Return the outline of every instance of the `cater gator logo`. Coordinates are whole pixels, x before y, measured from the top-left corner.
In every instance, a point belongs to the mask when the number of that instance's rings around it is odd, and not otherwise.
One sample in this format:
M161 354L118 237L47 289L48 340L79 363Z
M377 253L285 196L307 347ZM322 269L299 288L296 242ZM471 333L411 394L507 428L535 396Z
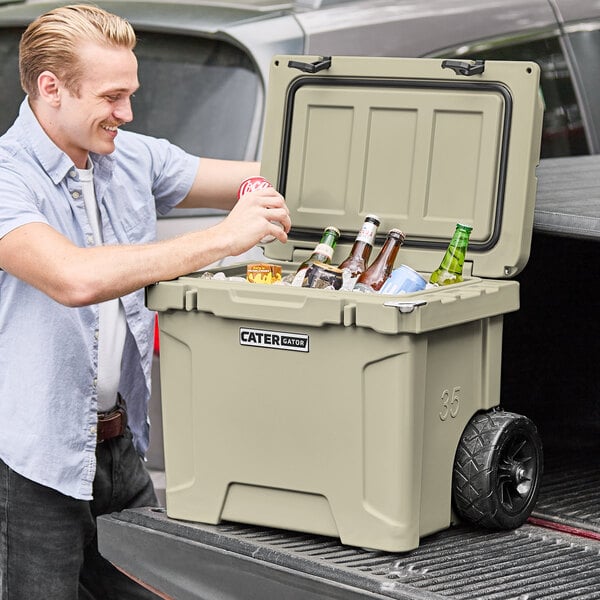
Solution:
M246 328L240 328L239 333L239 341L241 345L294 351L303 352L309 352L309 336L305 334L299 334L284 332Z

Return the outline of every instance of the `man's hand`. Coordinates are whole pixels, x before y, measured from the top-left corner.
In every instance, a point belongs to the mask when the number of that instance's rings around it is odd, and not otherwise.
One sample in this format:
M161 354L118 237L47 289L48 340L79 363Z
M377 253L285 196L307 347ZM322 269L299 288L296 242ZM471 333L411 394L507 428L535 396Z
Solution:
M219 235L224 236L225 243L230 249L229 255L238 255L254 246L267 236L273 236L284 244L291 226L289 211L283 197L273 188L264 188L247 193L237 203L226 218L215 227L219 229Z

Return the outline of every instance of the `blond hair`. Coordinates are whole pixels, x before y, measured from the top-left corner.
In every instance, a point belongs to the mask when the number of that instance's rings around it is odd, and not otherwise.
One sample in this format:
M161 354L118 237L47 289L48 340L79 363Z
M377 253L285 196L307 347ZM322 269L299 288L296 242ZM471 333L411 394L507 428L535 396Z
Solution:
M107 46L122 47L132 50L136 44L136 37L132 26L124 19L92 5L80 4L64 6L54 9L42 15L33 21L22 35L19 48L19 66L22 89L34 100L38 95L37 79L43 71L52 71L72 94L78 95L80 82L83 75L83 67L78 59L78 51L83 43L89 42Z

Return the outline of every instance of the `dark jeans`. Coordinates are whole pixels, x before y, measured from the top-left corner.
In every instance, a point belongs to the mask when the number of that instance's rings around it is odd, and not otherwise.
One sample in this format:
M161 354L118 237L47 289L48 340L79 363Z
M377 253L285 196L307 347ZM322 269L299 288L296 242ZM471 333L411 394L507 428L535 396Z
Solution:
M90 501L77 500L21 477L0 460L0 600L156 600L157 596L130 580L98 553L95 520L96 516L133 507L158 505L151 479L131 441L131 435L128 431L123 437L108 440L97 446L97 470L94 482L94 499Z

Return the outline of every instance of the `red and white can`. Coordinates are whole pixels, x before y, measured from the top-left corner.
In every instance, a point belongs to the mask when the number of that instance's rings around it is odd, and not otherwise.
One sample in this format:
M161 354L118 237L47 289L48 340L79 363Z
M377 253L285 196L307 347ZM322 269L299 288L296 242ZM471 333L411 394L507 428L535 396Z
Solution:
M246 194L253 191L273 187L271 183L262 176L252 176L242 181L238 191L238 200L242 198ZM261 243L268 243L273 241L277 238L269 234L260 240ZM279 225L281 224L277 223L275 224Z
M247 193L260 189L265 189L273 186L267 180L260 176L255 176L244 179L239 187L238 194L238 200Z

